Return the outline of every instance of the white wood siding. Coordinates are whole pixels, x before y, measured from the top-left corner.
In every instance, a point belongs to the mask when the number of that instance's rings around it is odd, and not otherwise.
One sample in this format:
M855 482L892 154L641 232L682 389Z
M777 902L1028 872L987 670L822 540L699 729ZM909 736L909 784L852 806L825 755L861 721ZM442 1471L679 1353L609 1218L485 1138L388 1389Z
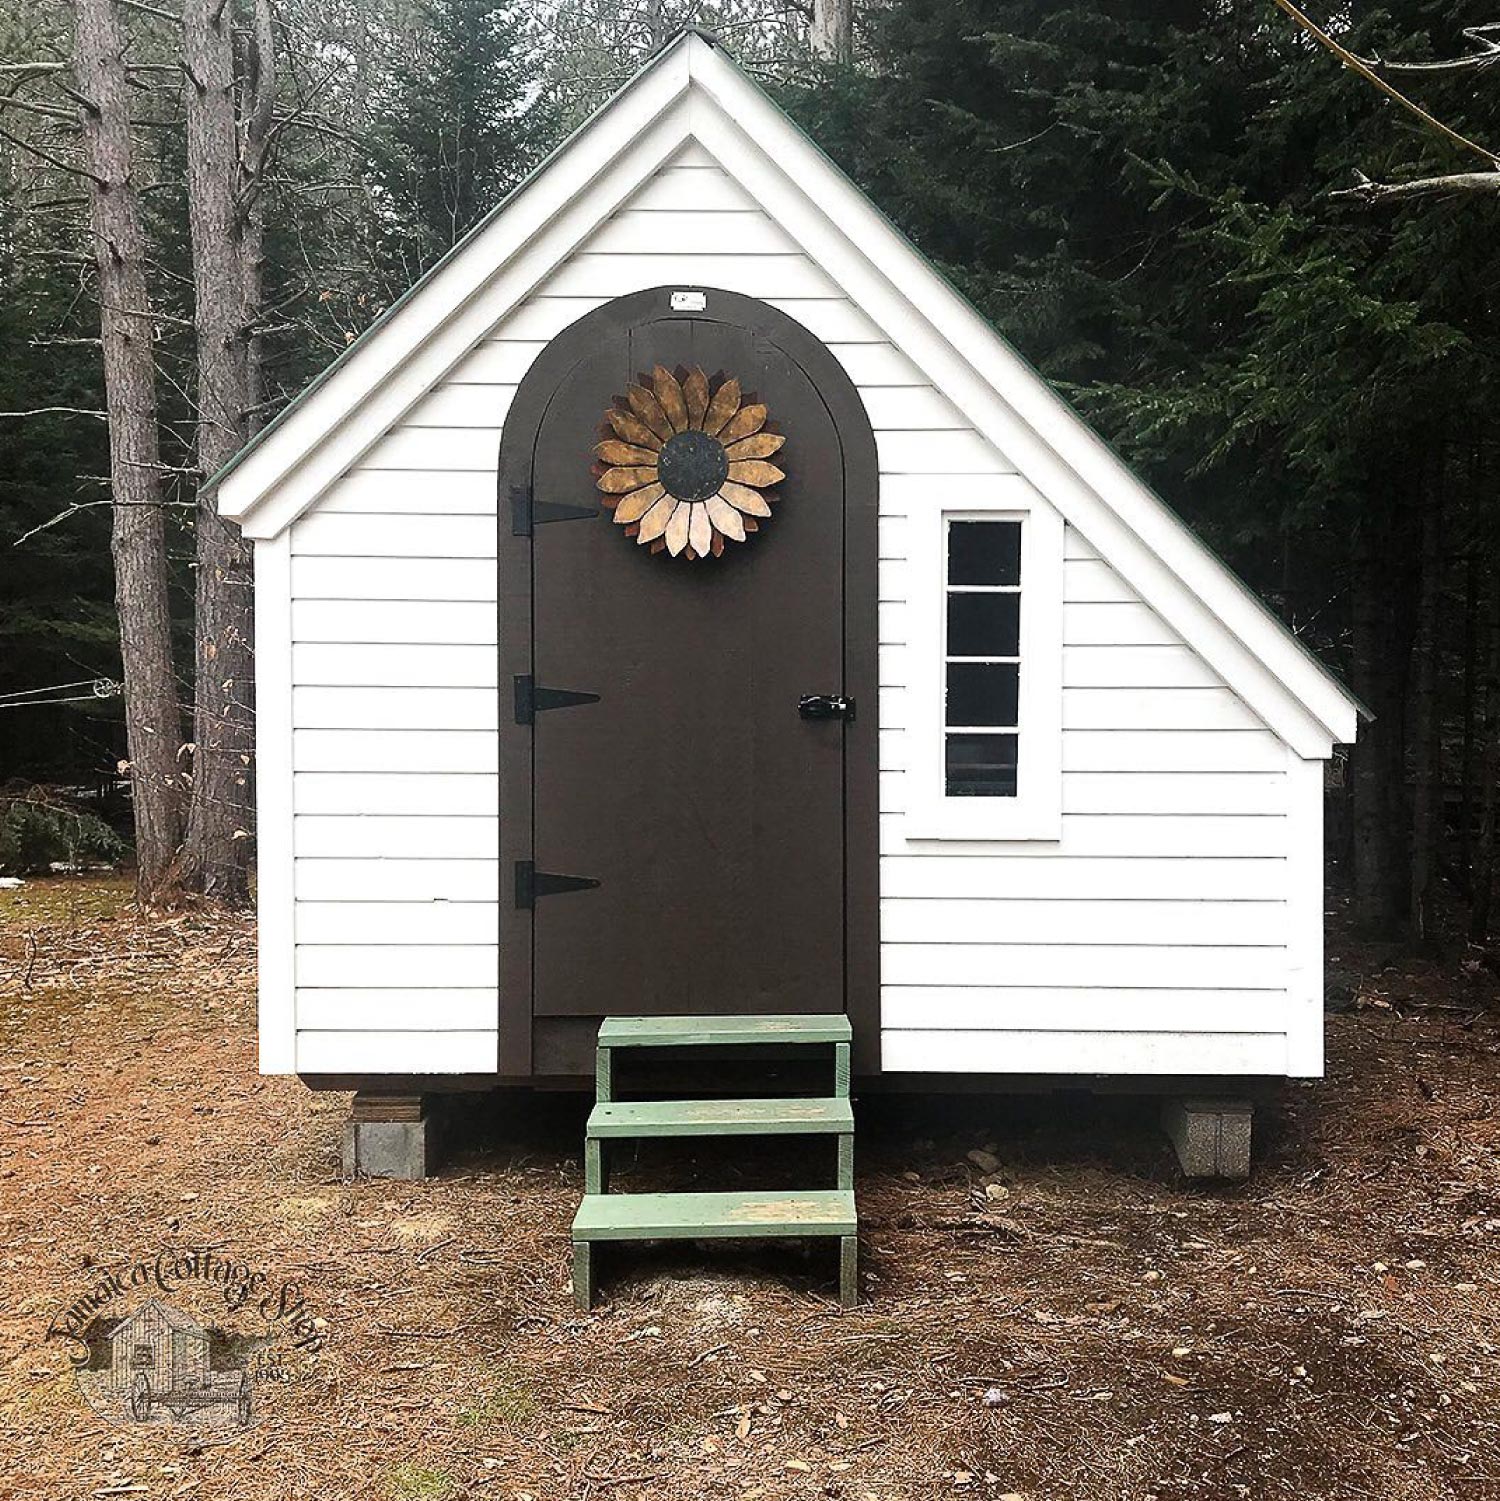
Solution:
M279 570L290 634L287 920L295 950L278 972L295 979L295 1068L316 1072L492 1072L496 1057L498 894L495 476L501 429L519 381L550 338L611 297L661 283L724 287L773 302L825 341L859 388L876 433L881 475L880 561L883 1047L887 1069L1017 1072L1308 1072L1309 1048L1288 1052L1292 975L1307 970L1315 880L1287 880L1292 851L1287 749L1071 528L1065 565L1062 840L995 845L908 841L902 824L912 674L933 669L908 657L906 556L912 515L1018 483L1009 460L979 436L891 339L698 147L657 174L293 525ZM1297 837L1309 838L1305 795Z
M905 603L882 603L882 1002L884 1066L896 1070L1196 1074L1287 1073L1297 1065L1288 1040L1295 1031L1291 948L1298 922L1289 875L1293 844L1287 749L1070 527L1064 565L1063 835L1059 841L994 845L907 840L902 824L906 688L919 665L903 660Z

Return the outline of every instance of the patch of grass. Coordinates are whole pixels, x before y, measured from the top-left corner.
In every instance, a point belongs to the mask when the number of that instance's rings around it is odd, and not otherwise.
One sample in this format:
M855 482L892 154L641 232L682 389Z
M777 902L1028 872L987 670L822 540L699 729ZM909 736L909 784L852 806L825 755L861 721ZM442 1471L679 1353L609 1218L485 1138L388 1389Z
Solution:
M394 1466L390 1475L390 1495L393 1501L443 1501L456 1495L458 1487L450 1475L444 1469L407 1463Z
M458 1419L460 1426L468 1428L488 1428L502 1426L516 1426L529 1420L536 1413L537 1401L532 1389L522 1384L509 1384L491 1389L476 1405L459 1410Z
M133 881L127 876L49 876L27 879L21 887L0 889L0 916L17 924L66 926L119 917L133 908Z

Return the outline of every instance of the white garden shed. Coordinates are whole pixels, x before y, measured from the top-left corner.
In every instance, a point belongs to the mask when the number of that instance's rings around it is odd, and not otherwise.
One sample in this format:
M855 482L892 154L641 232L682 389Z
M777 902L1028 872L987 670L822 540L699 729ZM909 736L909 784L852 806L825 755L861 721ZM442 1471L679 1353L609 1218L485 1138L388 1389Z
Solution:
M1322 1072L1323 762L1357 731L1355 702L715 45L688 32L675 40L246 449L219 479L219 505L255 542L257 633L261 1067L323 1083L495 1083L586 1075L605 1014L848 1012L857 1075L1292 1077Z

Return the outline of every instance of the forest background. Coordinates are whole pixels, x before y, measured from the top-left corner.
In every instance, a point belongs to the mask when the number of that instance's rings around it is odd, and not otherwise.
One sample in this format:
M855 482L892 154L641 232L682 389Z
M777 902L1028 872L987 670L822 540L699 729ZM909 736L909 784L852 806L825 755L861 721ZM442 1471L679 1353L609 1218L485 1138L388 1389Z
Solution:
M1361 926L1424 943L1486 941L1492 925L1500 815L1500 307L1497 303L1500 117L1491 16L1467 4L1396 0L1305 18L1278 0L830 0L693 4L648 0L9 0L0 12L0 866L19 871L56 859L136 858L142 897L247 899L254 856L249 558L201 495L205 480L684 23L712 30L926 254L1365 702L1375 716L1330 774L1329 862Z

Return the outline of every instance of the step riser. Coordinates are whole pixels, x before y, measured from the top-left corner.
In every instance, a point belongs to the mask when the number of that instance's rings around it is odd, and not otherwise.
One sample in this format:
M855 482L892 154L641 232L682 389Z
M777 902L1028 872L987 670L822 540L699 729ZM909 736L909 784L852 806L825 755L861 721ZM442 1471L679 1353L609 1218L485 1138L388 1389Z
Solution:
M597 1266L596 1243L578 1241L573 1244L573 1287L576 1306L586 1312L591 1309L597 1298ZM839 1238L839 1301L844 1309L857 1307L857 1283L858 1243L856 1234L849 1234Z
M857 1213L853 1190L853 1117L849 1105L851 1028L845 1015L721 1017L605 1018L598 1033L596 1104L589 1121L584 1147L586 1194L572 1227L575 1297L581 1309L591 1308L597 1288L596 1245L624 1242L838 1238L840 1303L853 1307L857 1292ZM837 1188L753 1193L670 1193L610 1195L607 1141L791 1135L837 1137ZM781 1050L806 1044L832 1045L834 1090L831 1098L615 1101L617 1050L704 1048Z

